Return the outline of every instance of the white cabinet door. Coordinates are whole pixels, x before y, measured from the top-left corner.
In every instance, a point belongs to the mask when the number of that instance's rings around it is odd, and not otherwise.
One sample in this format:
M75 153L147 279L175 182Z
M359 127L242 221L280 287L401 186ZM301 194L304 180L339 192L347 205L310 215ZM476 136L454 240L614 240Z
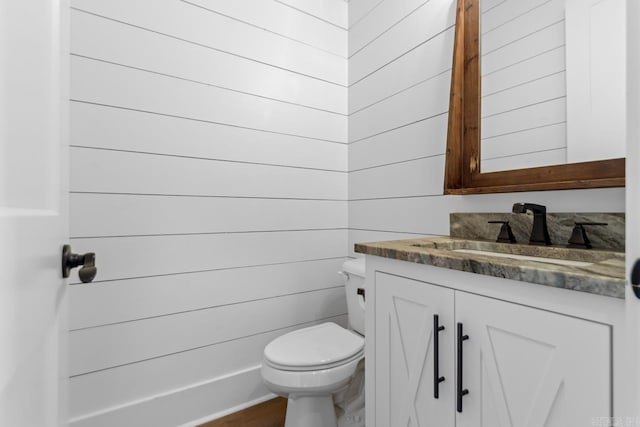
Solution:
M462 292L456 292L456 322L463 323L463 334L470 336L463 344L463 388L470 392L462 398L463 410L457 413L456 427L560 427L596 425L600 417L611 416L611 389L610 328L605 325Z
M449 289L383 273L376 273L375 280L375 414L376 427L398 427L402 426L421 427L453 427L455 417L453 407L454 385L453 366L454 318L453 314L454 292ZM434 315L439 315L439 324L446 328L439 332L439 374L446 379L439 384L439 398L434 398Z

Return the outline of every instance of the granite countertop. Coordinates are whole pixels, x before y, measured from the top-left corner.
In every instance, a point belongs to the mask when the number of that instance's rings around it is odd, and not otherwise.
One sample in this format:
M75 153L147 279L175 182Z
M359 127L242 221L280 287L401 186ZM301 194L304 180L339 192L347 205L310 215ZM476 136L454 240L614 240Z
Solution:
M561 288L618 298L624 298L625 290L625 252L598 250L571 249L561 246L535 246L516 244L496 243L492 241L471 240L451 237L433 237L416 239L363 243L355 244L355 252L440 267ZM495 256L485 254L456 252L456 250L489 251L511 254L567 260L589 263L588 265L561 265L535 260L526 260Z

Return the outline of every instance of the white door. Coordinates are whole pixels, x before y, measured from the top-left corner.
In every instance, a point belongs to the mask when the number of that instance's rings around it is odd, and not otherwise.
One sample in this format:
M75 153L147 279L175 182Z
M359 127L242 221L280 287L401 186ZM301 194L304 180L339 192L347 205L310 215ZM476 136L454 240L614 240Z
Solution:
M66 296L65 283L61 276L61 247L68 240L67 221L67 130L68 78L67 19L68 5L56 0L0 0L0 426L23 427L47 427L65 423L65 342Z
M375 279L376 326L375 331L375 378L376 390L375 401L376 425L382 427L408 426L417 427L454 427L453 396L454 386L453 363L453 326L454 290L383 273L377 273ZM438 398L435 397L435 344L436 334L438 338L438 377L444 377L443 381L438 383ZM434 315L438 315L438 323L445 328L438 332L434 330Z
M611 333L610 326L462 292L456 292L456 322L463 325L462 336L468 335L468 339L462 342L462 388L469 391L462 398L462 408L458 407L456 427L559 427L601 425L597 423L611 416Z
M626 249L627 277L630 277L632 267L640 258L640 78L640 28L638 24L640 20L640 2L636 0L628 0L627 6L627 138L626 181ZM626 305L628 346L625 353L628 357L624 368L628 382L625 395L615 401L621 405L617 413L625 423L627 417L632 417L634 423L639 424L636 420L640 415L640 369L637 361L640 356L640 299L634 295L631 287L627 285L626 296Z

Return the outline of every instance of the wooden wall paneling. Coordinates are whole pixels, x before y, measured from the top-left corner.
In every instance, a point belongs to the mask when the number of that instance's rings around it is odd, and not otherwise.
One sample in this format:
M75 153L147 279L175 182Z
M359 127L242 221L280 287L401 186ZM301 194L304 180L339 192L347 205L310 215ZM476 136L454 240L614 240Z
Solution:
M350 200L395 197L407 197L442 194L442 179L444 172L444 156L437 156L353 172L349 177Z
M223 377L229 373L241 372L245 369L261 363L263 350L267 344L278 336L301 327L306 327L322 322L333 322L346 326L346 315L340 315L232 340L226 343L210 345L187 351L179 352L163 357L146 360L88 374L75 376L70 379L71 407L72 417L78 417L98 411L104 408L112 408L162 393L179 392L180 389L203 381Z
M346 200L346 173L341 172L229 162L137 153L79 148L72 147L71 192L123 193L210 196L265 197Z
M280 296L331 288L339 286L343 280L335 273L341 269L344 257L330 259L293 262L279 264L253 266L210 271L147 277L106 282L95 286L72 286L70 290L70 299L75 308L71 314L69 328L74 330L153 317L270 298L276 298Z
M362 21L364 17L381 4L385 0L350 0L348 7L348 18L349 28L351 29Z
M285 4L276 1L266 2L262 0L238 0L231 2L220 0L181 0L190 4L197 5L214 13L228 16L262 29L331 53L343 57L347 57L347 30L319 19L298 9L292 8Z
M207 233L323 229L347 228L347 201L341 201L221 197L180 197L110 194L72 193L70 198L72 226L70 234L72 238L144 235L190 234Z
M175 0L102 2L91 0L74 0L72 7L72 207L73 250L97 252L99 277L92 286L78 285L77 275L71 279L72 379L71 426L151 425L173 427L200 419L210 419L273 396L262 383L259 369L264 345L279 334L320 321L346 322L344 292L337 272L347 254L347 59L346 30L312 16L318 5L310 11L279 2L244 0L232 3L194 0L200 5ZM328 12L347 9L343 1L325 0Z
M354 26L349 33L349 56L352 56L369 44L383 33L389 30L426 3L425 0L408 0L410 1L392 2L382 2L379 6L372 9L367 15L363 17L359 25Z
M341 171L347 171L347 148L345 144L334 143L302 137L292 136L183 118L78 102L71 102L73 143L78 146L162 154L209 159L223 160Z
M454 24L455 10L451 6L451 0L430 0L425 6L418 9L399 24L382 34L366 47L350 58L349 67L349 85L354 84L422 43L426 42Z
M217 413L226 413L231 408L262 401L273 396L263 384L260 372L260 366L253 366L239 372L201 381L179 389L153 395L135 401L76 417L70 420L70 427L108 427L129 425L163 427L187 426L192 425L194 420L205 418L209 418Z
M343 229L331 230L296 231L179 235L155 236L135 236L116 238L89 238L72 240L74 248L81 253L92 250L100 255L99 271L96 281L102 281L230 268L341 257L345 254L345 233ZM70 283L79 283L73 274L70 279Z
M261 62L207 47L197 43L192 43L141 27L109 19L79 10L72 10L72 54L80 56L84 56L200 82L238 91L345 114L347 94L343 87ZM144 46L146 55L139 55L140 46ZM274 2L260 2L266 4L278 4Z
M70 372L71 376L113 367L238 338L346 313L346 303L343 286L339 287L236 304L110 325L71 332L69 339ZM117 341L123 345L114 345Z
M352 142L361 140L398 127L441 114L447 111L447 104L446 100L450 79L450 74L445 72L415 86L412 90L399 93L350 116L349 129L349 137Z
M369 168L426 157L444 154L444 143L447 132L447 113L439 115L388 131L360 141L349 146L349 160L351 173L362 169Z
M341 0L334 0L319 2L315 0L276 0L281 3L319 19L343 29L348 29L349 25L348 14L348 4Z
M450 52L453 44L454 28L449 28L435 36L428 42L417 46L368 77L349 87L349 113L354 113L371 105L381 101L402 91L409 90L415 85L447 71L451 68L451 57Z
M344 143L348 120L343 115L307 108L188 81L76 56L71 56L71 65L76 73L71 86L71 99L80 101L127 108L241 127Z
M72 0L72 7L78 9L187 41L277 67L343 86L347 84L347 68L345 59L334 54L316 49L279 35L271 33L224 16L212 13L181 1L167 0L157 0L153 2L154 13L149 13L149 5L146 0L114 0L107 2L96 0ZM236 37L228 37L233 33Z

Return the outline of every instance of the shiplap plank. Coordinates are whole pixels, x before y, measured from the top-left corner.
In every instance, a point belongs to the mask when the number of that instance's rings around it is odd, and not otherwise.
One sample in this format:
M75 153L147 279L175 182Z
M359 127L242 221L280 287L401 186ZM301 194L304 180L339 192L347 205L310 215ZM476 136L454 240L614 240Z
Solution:
M260 378L259 365L263 346L280 333L326 317L346 322L344 290L337 272L347 252L347 116L347 61L335 52L347 52L345 31L280 2L195 0L202 5L216 3L214 12L178 0L115 0L109 2L74 0L72 18L73 72L72 133L73 168L72 219L74 251L97 251L98 275L95 284L71 286L72 375L96 369L100 371L72 377L72 426L152 425L173 427L230 410L270 395Z
M350 228L373 230L384 230L396 233L408 232L429 235L449 235L449 212L509 212L514 202L525 200L529 202L545 205L553 212L591 212L601 210L601 206L605 206L613 212L624 211L624 188L615 189L597 189L562 191L546 191L519 193L502 193L458 196L441 196L355 201L349 203ZM350 247L355 238L385 240L384 234L379 239L350 229L350 233L361 237L350 237ZM496 229L496 237L499 230L499 225Z
M449 72L444 72L406 91L397 94L350 116L349 127L349 139L353 142L423 119L448 111L449 102L450 82L451 76Z
M195 4L212 11L229 16L258 27L346 58L347 54L347 31L334 25L330 25L307 14L302 14L298 11L279 2L259 0L236 0L232 1L220 0L182 0L190 3ZM329 2L317 2L323 4Z
M510 0L483 0L480 4L480 13L484 13L495 7L496 7L505 2Z
M72 145L204 158L325 169L343 171L347 171L347 149L346 145L247 129L204 122L78 102L71 102L71 131Z
M236 304L166 316L75 331L69 334L69 356L72 376L107 368L235 339L239 337L252 335L346 313L346 300L343 286L334 288ZM119 346L113 346L114 342L124 343Z
M347 75L347 61L337 55L319 50L281 36L214 13L205 13L202 9L181 1L171 0L154 0L152 5L146 0L112 0L107 2L99 0L72 0L72 7L87 11L172 36L268 64L342 85L346 85Z
M72 10L71 19L71 53L86 56L192 80L239 91L341 113L346 113L347 89L339 86L236 56L173 38L135 26L128 25L77 10ZM261 2L265 4L278 4L274 2Z
M74 72L71 87L71 98L80 101L117 106L237 126L345 143L347 134L347 116L312 109L236 92L117 65L79 57L72 56L71 65Z
M347 224L347 207L345 201L288 200L264 199L178 197L135 195L73 193L70 197L70 234L72 238L102 236L184 234L284 230L295 230L325 228L345 228Z
M482 94L491 94L501 90L531 81L542 76L548 75L560 72L565 70L565 50L563 45L521 62L515 63L497 71L482 76Z
M275 330L219 344L128 365L71 378L69 385L71 406L69 415L74 418L148 397L156 394L181 388L200 382L204 379L215 378L230 372L235 372L261 363L263 350L268 343L279 336L297 329L328 321L346 326L346 315L326 319Z
M563 148L545 151L527 152L512 156L489 159L482 160L482 168L483 172L489 172L537 167L557 165L567 163L567 150L564 146Z
M528 151L556 149L566 147L566 123L560 123L554 125L542 127L482 140L481 155L483 160L503 156L511 156Z
M72 239L74 249L80 253L91 251L97 254L99 270L96 281L101 281L210 270L340 257L345 255L345 230L333 230L291 231L241 233L180 235L109 238ZM79 283L74 272L70 279L71 283Z
M389 197L399 197L442 194L443 190L444 162L444 155L427 158L370 169L350 173L349 186L350 199L380 198Z
M481 111L483 117L489 116L513 110L524 106L531 105L566 96L566 76L565 71L548 76L539 78L533 81L516 86L490 95L486 95L481 98Z
M349 3L342 0L328 0L324 1L310 0L276 0L291 7L332 24L346 30L348 27L348 13Z
M566 120L566 98L561 98L518 108L513 110L481 119L482 138L490 138L495 136L504 135L538 127L542 127L567 121Z
M349 87L349 109L352 113L409 88L441 73L451 68L451 63L454 31L453 27L432 38L430 42L419 46L367 78Z
M71 192L101 192L180 195L269 197L345 199L347 173L338 172L269 166L178 157L80 148L71 148Z
M362 22L363 18L369 13L381 4L387 0L350 0L348 3L348 14L349 28L352 32L354 26Z
M431 0L425 4L400 23L383 34L350 58L349 67L349 83L354 84L423 42L430 39L454 24L455 20L456 5L454 0Z
M528 59L564 45L565 29L564 22L560 22L490 52L483 53L481 60L481 76L496 71L511 65Z
M446 149L444 141L446 142L448 114L444 114L406 126L354 143L349 146L349 166L351 171L430 156L444 154Z
M281 264L143 278L98 283L93 286L71 286L69 292L70 304L75 308L70 312L69 326L72 330L128 321L174 313L265 298L332 287L340 284L342 280L336 272L340 270L344 259L339 259L293 262Z
M512 42L535 32L550 25L564 20L565 0L553 0L541 4L523 15L510 15L502 17L501 25L496 26L491 29L486 29L481 36L481 48L483 52L490 52ZM481 28L483 28L486 16L482 17ZM524 4L528 2L509 2ZM492 19L496 19L495 15Z
M459 196L440 196L355 201L349 202L349 219L351 228L370 230L382 230L399 233L405 232L435 235L449 235L449 214L456 204L456 200Z
M406 0L404 1L385 1L375 8L362 19L359 25L353 27L349 33L349 55L352 55L381 34L400 22L404 18L420 6L425 3L425 0Z
M192 427L197 424L194 421L255 401L261 401L273 396L263 383L261 379L260 366L254 366L238 372L230 373L216 378L198 382L182 388L163 393L159 393L144 399L109 408L69 420L70 427L93 427L136 426L175 427L181 425Z
M481 19L482 24L481 28L483 33L491 31L503 25L507 21L537 8L541 5L550 1L548 0L538 0L518 1L508 0L495 5L494 3L493 7L486 9L483 13ZM566 0L560 0L563 2Z

